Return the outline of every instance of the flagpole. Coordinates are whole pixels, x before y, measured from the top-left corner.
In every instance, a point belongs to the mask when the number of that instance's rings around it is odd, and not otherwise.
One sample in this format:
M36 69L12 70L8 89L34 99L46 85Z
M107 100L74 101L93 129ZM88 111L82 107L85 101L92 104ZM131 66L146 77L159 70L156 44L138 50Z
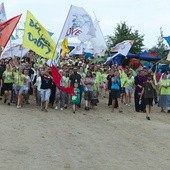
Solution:
M102 31L98 23L100 22L98 21L95 13L94 11L93 11L95 18L97 21L98 26L103 37L104 43L105 41L105 39ZM107 46L105 42L106 48Z
M72 7L72 5L71 5L68 13L65 21L63 26L59 37L56 43L55 49L51 60L51 64L49 65L52 65L52 60L53 62L55 52L57 48L58 44L60 40L60 38L62 34L64 28L69 15Z

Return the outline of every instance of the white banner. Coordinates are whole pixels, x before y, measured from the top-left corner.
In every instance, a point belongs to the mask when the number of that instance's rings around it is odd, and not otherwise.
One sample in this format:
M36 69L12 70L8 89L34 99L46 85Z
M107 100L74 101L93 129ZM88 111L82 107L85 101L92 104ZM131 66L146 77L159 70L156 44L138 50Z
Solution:
M69 38L72 37L76 37L82 42L84 42L88 40L93 37L95 37L95 29L93 23L93 22L90 15L81 7L77 7L72 5L70 8L69 12L62 30L61 35L59 39Z
M134 42L133 40L126 40L122 42L117 44L117 45L111 48L111 52L117 52L123 55L124 56L126 56L128 53Z

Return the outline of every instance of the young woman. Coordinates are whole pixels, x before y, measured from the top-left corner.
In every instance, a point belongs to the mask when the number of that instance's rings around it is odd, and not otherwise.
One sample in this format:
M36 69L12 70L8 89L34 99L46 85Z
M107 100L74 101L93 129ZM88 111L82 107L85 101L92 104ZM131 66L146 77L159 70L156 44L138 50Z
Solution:
M89 110L90 108L91 101L92 97L92 93L93 89L94 79L91 71L88 71L85 78L83 80L84 88L84 92L85 106L85 110Z
M156 88L153 82L152 77L153 76L149 75L147 77L147 81L143 83L143 88L141 93L140 100L142 99L142 95L144 97L144 101L146 106L146 119L149 120L150 120L150 116L149 116L151 112L151 107L153 106L154 90L155 88L156 90Z
M125 79L124 85L123 85L125 88L125 95L126 93L125 97L126 105L129 106L130 106L131 102L132 90L133 92L134 79L132 75L132 71L130 70L128 73L126 78Z
M45 69L45 70L46 71L42 72L41 77L41 88L40 86L41 90L41 110L47 112L48 112L48 106L51 92L52 82L53 78L50 73L51 71L50 67L46 66Z
M114 112L115 104L116 99L118 102L119 112L122 112L122 108L120 107L122 107L122 103L120 97L121 84L120 80L119 73L117 70L115 73L114 71L114 77L112 77L111 93L112 99L112 112Z
M165 72L162 76L162 79L160 81L160 95L159 99L158 106L162 108L161 111L162 112L166 113L165 112L165 109L168 109L168 114L170 111L170 79L167 79L167 75Z
M24 84L26 81L26 77L23 73L23 69L21 68L19 68L18 74L15 74L14 81L14 85L15 93L17 97L17 107L18 109L21 108L23 100L24 85Z
M6 69L3 74L3 81L4 85L3 83L4 95L4 102L5 104L8 100L8 105L10 105L11 97L12 90L13 86L13 81L14 75L10 68L10 66L8 63L6 66Z

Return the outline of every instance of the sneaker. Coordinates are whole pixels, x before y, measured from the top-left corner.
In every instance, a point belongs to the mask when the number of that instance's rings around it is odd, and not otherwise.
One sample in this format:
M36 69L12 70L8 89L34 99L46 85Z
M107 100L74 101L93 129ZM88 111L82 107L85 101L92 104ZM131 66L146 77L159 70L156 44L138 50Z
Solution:
M150 120L150 117L148 116L145 117L147 118L145 119Z
M10 102L7 104L10 105Z
M46 112L48 112L48 110L46 109L43 110Z
M120 110L119 109L119 113L122 113L124 111Z
M75 114L75 111L72 112Z
M4 103L8 102L7 101L7 99L4 99Z
M58 106L57 107L56 105L55 110L58 110Z
M17 109L20 109L21 107L21 105L17 105Z
M60 108L61 111L63 111L63 108Z

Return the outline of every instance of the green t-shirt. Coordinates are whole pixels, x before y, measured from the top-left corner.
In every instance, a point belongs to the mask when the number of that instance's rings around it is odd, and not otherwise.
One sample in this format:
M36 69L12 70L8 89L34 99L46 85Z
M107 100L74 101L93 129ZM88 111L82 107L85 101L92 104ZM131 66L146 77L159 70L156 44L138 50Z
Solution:
M127 78L127 77L126 73L122 70L120 70L120 78L122 88L124 84L124 83Z
M4 77L4 83L13 83L13 76L12 71L6 71L8 70L4 71L3 75Z
M163 95L170 95L170 79L162 79L160 82L161 89L160 94ZM162 84L164 86L169 86L167 88L163 87L162 88Z
M128 76L126 79L125 77L125 82L124 87L133 87L134 79L133 77L129 78Z
M24 85L24 81L26 77L24 74L15 74L14 80L16 85L20 87L22 87Z

